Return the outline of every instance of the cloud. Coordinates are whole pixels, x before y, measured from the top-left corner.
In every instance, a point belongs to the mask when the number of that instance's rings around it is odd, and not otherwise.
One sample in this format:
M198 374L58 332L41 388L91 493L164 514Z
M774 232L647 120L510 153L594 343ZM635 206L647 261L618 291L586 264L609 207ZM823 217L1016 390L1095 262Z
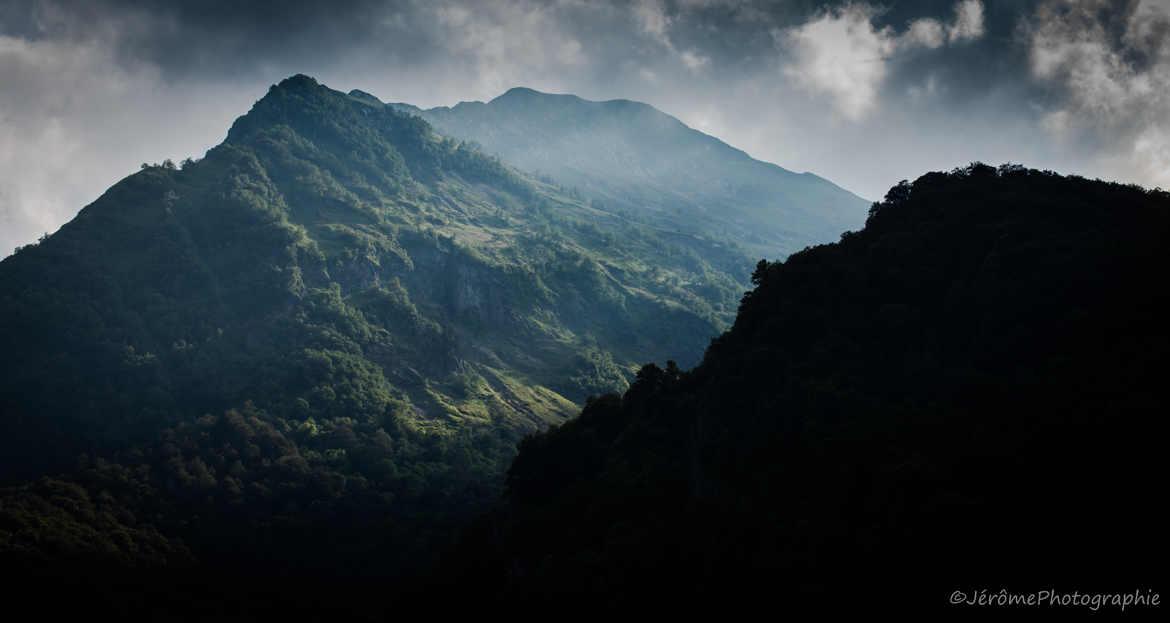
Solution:
M0 169L4 174L0 190L0 212L4 220L0 240L2 255L10 253L13 247L29 239L29 234L54 231L68 213L77 211L78 205L66 205L66 201L76 199L68 190L84 181L85 176L102 171L93 160L86 158L86 147L75 117L78 97L85 97L84 106L94 106L106 114L113 114L116 103L132 95L126 91L134 78L125 72L108 70L110 51L94 43L63 44L46 41L29 41L0 35L0 84L21 86L0 100Z
M783 72L799 85L813 92L829 95L842 116L855 121L861 119L876 101L877 89L886 72L886 57L895 49L895 39L888 28L875 30L871 22L875 10L868 5L854 4L835 12L828 12L798 28L783 32L783 42L792 49L793 61Z
M680 57L686 67L693 71L698 71L712 64L710 58L698 54L693 51L688 50L680 53Z
M902 39L909 45L920 45L929 48L937 48L941 46L946 39L944 32L944 28L939 21L931 18L923 18L913 21Z
M983 33L983 6L980 0L961 0L955 7L955 21L947 28L933 18L922 18L912 21L904 33L898 36L891 26L875 28L874 21L881 11L867 4L851 3L836 10L826 11L798 27L773 31L780 48L790 51L793 60L784 68L784 74L806 90L829 97L840 114L851 121L860 121L876 106L880 87L886 75L892 55L897 51L907 51L918 47L937 48L944 44L944 29L950 42L978 39Z
M1150 0L1134 3L1126 15L1121 15L1119 36L1116 22L1108 23L1102 19L1105 3L1091 0L1058 0L1043 4L1022 28L1029 43L1031 70L1034 77L1044 83L1064 90L1064 96L1044 108L1044 126L1055 135L1067 138L1068 134L1113 136L1117 146L1104 156L1113 175L1152 185L1170 186L1170 82L1170 5Z
M955 5L955 21L948 29L948 38L952 42L977 39L984 34L984 7L981 0L963 0Z
M477 82L473 91L498 93L518 84L528 84L535 80L554 80L557 74L584 66L588 62L581 42L564 29L555 9L520 0L494 3L439 3L434 8L434 19L438 27L431 42L444 48L445 55L459 59L468 65Z
M665 46L673 47L669 39L668 30L672 19L666 15L665 8L661 0L640 0L631 6L633 13L641 27L643 33L647 34Z
M698 72L708 67L712 63L710 58L693 49L680 50L671 39L669 31L675 19L667 15L666 8L661 0L639 0L631 6L632 13L642 32L671 53L691 72ZM684 9L709 8L717 3L699 0L681 3Z

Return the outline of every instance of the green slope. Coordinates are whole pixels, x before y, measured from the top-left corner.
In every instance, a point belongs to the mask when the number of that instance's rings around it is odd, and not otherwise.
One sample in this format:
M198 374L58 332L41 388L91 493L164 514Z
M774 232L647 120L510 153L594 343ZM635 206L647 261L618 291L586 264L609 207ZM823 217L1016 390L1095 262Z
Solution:
M782 257L810 245L836 240L841 232L862 226L868 202L811 173L798 174L760 161L645 104L626 100L595 102L568 95L548 94L516 87L489 102L463 102L455 106L423 110L404 104L393 104L401 110L422 116L443 134L475 142L509 162L579 190L601 209L624 214L660 226L709 237L735 240L756 257Z
M0 349L6 356L0 379L0 447L5 482L74 468L82 452L90 458L77 477L123 495L128 508L156 504L164 528L206 548L217 541L185 524L189 514L241 517L261 527L281 516L301 527L305 508L361 507L371 516L437 526L492 499L519 437L571 417L588 395L623 389L640 363L672 359L695 364L708 340L730 320L751 264L731 245L639 223L593 208L462 143L435 134L426 122L365 98L334 92L303 75L276 84L200 161L150 166L116 184L57 233L0 262ZM407 528L396 528L397 542L426 540ZM230 540L247 542L243 528Z

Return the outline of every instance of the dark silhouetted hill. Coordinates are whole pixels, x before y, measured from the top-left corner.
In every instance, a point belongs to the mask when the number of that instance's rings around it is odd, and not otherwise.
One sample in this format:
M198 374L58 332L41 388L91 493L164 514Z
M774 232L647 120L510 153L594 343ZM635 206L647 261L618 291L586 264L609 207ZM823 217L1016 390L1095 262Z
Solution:
M1165 363L1170 355L1167 288L1170 197L1166 193L1009 166L976 165L949 173L931 173L895 187L871 209L865 229L757 269L733 327L711 343L702 364L691 371L646 365L628 391L593 399L578 418L525 440L509 472L505 505L468 533L448 569L459 581L477 580L487 596L508 603L565 603L683 609L769 605L776 613L803 607L893 612L921 609L958 613L947 601L954 592L1127 592L1159 588L1166 516L1161 504Z

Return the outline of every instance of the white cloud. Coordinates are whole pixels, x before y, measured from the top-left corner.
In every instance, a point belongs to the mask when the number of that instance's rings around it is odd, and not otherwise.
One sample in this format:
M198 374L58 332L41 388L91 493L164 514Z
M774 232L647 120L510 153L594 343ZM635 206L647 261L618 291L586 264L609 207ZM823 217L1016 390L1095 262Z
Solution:
M1135 138L1128 160L1137 174L1136 179L1152 186L1160 186L1166 189L1170 189L1170 131L1163 125L1150 124L1141 131Z
M1041 127L1052 135L1058 138L1064 138L1069 128L1071 114L1066 110L1061 109L1047 112L1041 114Z
M632 6L634 14L641 26L642 31L667 47L673 47L669 39L668 30L671 23L670 17L666 15L664 6L661 0L640 0Z
M977 39L984 34L984 7L981 0L963 0L955 5L955 22L948 29L949 40L953 42Z
M1058 0L1042 5L1024 29L1030 45L1031 71L1037 79L1067 89L1068 99L1059 110L1043 112L1042 127L1059 136L1075 133L1103 133L1120 140L1121 148L1104 156L1106 169L1116 177L1150 185L1170 186L1170 96L1166 86L1170 84L1170 7L1166 3L1147 0L1138 4L1130 15L1120 39L1111 36L1099 19L1101 2L1093 0Z
M896 40L889 28L875 30L872 24L874 8L863 4L851 4L836 12L825 13L800 27L786 31L783 36L793 53L794 62L783 71L799 85L813 92L828 95L833 101L839 113L851 120L859 120L874 106L878 88L886 72L886 56L894 50Z
M665 6L661 0L640 0L632 5L633 14L640 26L642 32L667 50L679 60L690 72L698 72L711 65L711 59L695 50L679 50L671 40L669 32L673 22L672 18L666 14ZM710 4L702 0L683 4L687 8L704 7Z
M484 96L495 95L521 83L540 87L543 83L556 87L558 76L588 62L582 44L562 28L556 8L523 1L506 2L469 4L445 3L435 7L434 13L439 31L438 40L443 42L448 52L470 64L478 82L471 91Z
M689 70L698 71L710 65L710 58L699 54L693 51L688 50L680 53L680 58Z
M944 42L944 29L941 23L934 19L930 18L923 18L913 21L903 39L907 44L914 45L921 45L932 49L940 47Z
M891 27L875 28L872 21L879 11L868 4L852 3L837 10L824 12L801 26L773 32L777 44L791 53L793 59L784 69L784 74L805 90L830 97L839 114L852 121L860 121L876 106L879 89L886 75L890 56L896 51L920 47L937 48L944 44L944 29L950 42L974 40L983 34L983 6L980 0L961 0L955 7L955 22L947 27L930 17L913 21L902 35L898 36Z

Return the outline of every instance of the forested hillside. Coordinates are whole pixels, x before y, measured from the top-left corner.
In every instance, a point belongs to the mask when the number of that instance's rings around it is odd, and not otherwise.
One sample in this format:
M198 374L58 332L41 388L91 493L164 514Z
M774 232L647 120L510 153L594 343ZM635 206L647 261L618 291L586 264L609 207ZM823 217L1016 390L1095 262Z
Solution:
M498 497L505 469L521 436L574 416L588 395L624 389L639 364L669 358L696 363L709 339L730 322L752 263L735 247L625 219L589 206L456 140L437 135L425 121L296 75L274 86L203 159L151 165L117 183L60 231L0 262L0 348L6 355L0 382L0 485L0 553L34 561L104 556L131 565L215 560L270 569L392 574L424 565L446 546L455 525Z
M1170 350L1165 321L1170 296L1161 284L1169 261L1170 194L1009 166L976 165L898 185L872 207L865 229L775 263L760 263L732 329L712 342L701 365L691 371L646 365L628 391L591 400L580 417L526 440L509 471L505 505L469 532L448 568L454 581L494 577L483 593L508 603L570 598L593 604L726 608L747 602L818 608L947 609L953 591L1115 590L1146 590L1164 560L1160 436L1166 411L1162 375Z

